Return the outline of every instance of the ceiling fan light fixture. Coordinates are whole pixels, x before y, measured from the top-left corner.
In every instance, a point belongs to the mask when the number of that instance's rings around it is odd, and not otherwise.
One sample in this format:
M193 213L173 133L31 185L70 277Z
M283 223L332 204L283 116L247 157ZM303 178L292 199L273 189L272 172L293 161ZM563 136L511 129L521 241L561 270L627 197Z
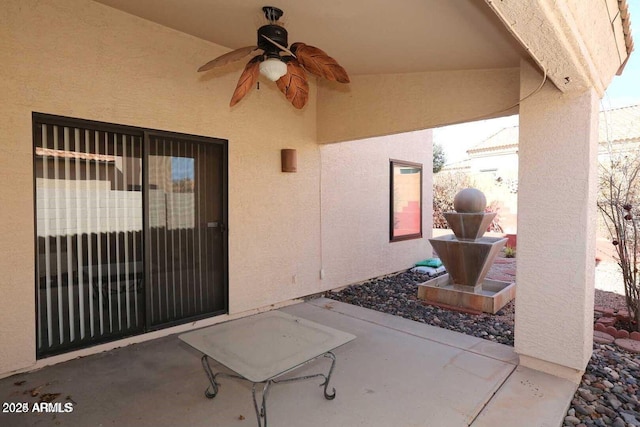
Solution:
M275 82L287 73L287 64L276 58L268 58L261 62L259 67L260 73L270 80Z
M255 46L245 46L224 54L210 61L199 68L198 72L214 69L247 57L252 56L246 65L239 79L229 105L233 107L251 91L261 74L274 83L296 109L301 109L307 104L309 93L309 84L306 76L307 72L331 81L346 83L350 81L347 73L334 58L328 56L322 49L299 42L293 43L289 49L287 30L278 21L283 14L282 10L272 6L264 6L263 11L268 23L258 28L257 33L257 42Z

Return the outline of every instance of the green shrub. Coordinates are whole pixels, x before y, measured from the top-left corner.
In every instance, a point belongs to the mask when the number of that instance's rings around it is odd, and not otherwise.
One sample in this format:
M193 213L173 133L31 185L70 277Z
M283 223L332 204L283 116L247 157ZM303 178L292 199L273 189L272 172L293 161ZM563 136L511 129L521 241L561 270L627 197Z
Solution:
M506 246L504 249L504 254L505 258L515 258L516 256L516 249L510 246Z

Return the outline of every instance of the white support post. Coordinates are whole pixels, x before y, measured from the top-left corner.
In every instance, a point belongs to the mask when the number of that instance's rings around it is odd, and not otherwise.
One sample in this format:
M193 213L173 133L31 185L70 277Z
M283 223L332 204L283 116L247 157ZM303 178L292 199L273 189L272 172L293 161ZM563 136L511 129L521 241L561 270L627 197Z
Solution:
M561 92L548 82L540 92L521 103L520 109L518 217L517 296L516 302L515 347L522 365L568 379L578 383L592 353L595 249L598 131L598 97L593 89L578 93ZM523 61L521 68L521 96L527 95L538 86L542 77L529 63Z

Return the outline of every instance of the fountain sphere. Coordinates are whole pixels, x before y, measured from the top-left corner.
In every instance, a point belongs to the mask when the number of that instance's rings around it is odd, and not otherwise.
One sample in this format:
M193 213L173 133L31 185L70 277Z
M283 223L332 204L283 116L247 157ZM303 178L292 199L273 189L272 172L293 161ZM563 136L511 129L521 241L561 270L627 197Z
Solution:
M487 205L487 204L485 195L479 190L474 188L465 188L456 194L454 198L454 208L457 213L483 213Z

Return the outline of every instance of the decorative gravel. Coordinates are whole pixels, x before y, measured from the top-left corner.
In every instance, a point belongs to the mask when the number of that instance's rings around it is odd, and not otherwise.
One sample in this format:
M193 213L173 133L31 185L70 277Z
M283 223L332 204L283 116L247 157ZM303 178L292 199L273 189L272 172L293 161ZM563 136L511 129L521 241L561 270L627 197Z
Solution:
M407 318L416 321L513 346L514 306L515 302L511 302L495 315L487 314L468 314L423 304L417 297L417 284L426 281L427 277L421 274L406 272L373 279L363 283L347 287L340 291L327 293L326 297L343 302ZM640 426L640 390L638 386L640 379L640 355L629 353L615 346L594 344L594 351L580 385L572 401L563 425L567 427L604 426L623 427ZM595 297L596 305L618 309L624 307L624 297L611 292L596 290Z
M423 304L417 297L417 284L422 283L428 279L426 275L409 272L403 272L395 275L386 276L370 280L364 283L350 286L338 292L327 293L326 297L343 302L399 316L416 321L486 339L503 344L513 346L513 322L514 302L510 303L495 315L485 314L473 315Z
M640 355L629 353L615 346L595 344L594 351L580 385L573 399L564 421L564 426L608 426L619 427L640 426L640 391L638 384L640 377Z

